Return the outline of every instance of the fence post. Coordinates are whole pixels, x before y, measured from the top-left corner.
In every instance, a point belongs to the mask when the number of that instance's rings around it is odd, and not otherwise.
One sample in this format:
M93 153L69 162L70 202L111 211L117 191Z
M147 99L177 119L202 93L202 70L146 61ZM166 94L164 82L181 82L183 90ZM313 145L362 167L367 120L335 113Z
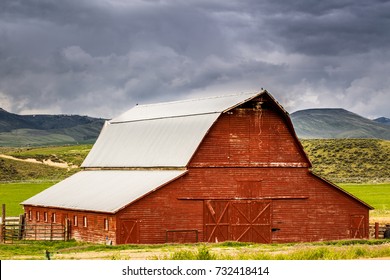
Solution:
M4 204L2 204L2 213L1 218L2 216L2 221L0 229L1 243L5 243L5 226L6 210L6 205Z
M50 226L50 241L52 241L53 237L53 224L51 221Z
M66 229L65 227L66 233L66 237L65 241L69 241L70 240L71 232L71 223L70 219L67 218L66 221L65 226L66 224Z
M21 240L23 239L24 229L24 214L20 214L19 217L19 226L18 239Z
M379 223L377 222L375 222L375 239L379 239Z
M65 218L64 223L64 241L67 241L68 239L68 220L69 219Z

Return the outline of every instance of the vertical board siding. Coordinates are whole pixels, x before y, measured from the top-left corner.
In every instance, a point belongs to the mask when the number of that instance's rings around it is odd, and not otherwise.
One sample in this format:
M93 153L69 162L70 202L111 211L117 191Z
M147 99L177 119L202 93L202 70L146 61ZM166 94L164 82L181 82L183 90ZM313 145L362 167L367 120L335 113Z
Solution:
M262 110L246 109L237 108L220 116L219 120L213 126L199 148L189 165L191 167L216 166L260 166L273 164L277 163L284 164L292 163L305 165L309 164L294 137L292 137L291 133L283 118L275 111L267 109Z

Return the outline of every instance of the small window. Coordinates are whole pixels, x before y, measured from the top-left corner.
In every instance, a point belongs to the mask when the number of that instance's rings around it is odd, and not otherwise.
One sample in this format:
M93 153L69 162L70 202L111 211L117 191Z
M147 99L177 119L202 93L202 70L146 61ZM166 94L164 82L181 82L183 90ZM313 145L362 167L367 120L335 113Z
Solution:
M38 210L36 213L36 221L39 222L40 220L40 213Z
M28 218L30 222L32 219L32 212L30 209L28 212Z
M44 212L44 222L48 222L48 213L46 212Z
M52 213L52 215L51 219L52 223L56 223L56 213Z
M83 218L83 227L87 227L87 218L85 215Z
M108 232L109 228L109 221L106 217L106 219L104 219L104 230L107 230Z
M77 216L73 216L73 224L74 226L78 226L78 217Z

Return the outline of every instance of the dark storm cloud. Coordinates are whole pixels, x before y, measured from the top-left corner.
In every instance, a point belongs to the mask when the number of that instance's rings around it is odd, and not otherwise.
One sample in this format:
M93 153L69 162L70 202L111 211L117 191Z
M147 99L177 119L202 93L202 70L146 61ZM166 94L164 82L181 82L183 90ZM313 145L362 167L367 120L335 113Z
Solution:
M386 76L390 69L389 55L390 35L389 1L220 1L214 0L194 1L96 1L2 0L0 6L0 106L17 113L30 112L73 113L112 117L137 103L154 102L197 96L247 91L257 91L262 87L267 88L291 111L308 107L343 107L367 116L388 115L389 93L390 83Z

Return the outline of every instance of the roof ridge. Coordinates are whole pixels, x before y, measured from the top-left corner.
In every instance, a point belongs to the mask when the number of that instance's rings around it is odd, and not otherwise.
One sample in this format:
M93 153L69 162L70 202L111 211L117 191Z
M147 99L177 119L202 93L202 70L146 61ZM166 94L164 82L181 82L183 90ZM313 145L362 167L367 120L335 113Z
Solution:
M174 104L190 102L202 100L206 100L222 98L230 97L234 96L247 95L251 94L253 95L258 94L255 92L243 92L239 93L234 93L225 95L207 96L195 98L191 98L187 99L170 101L153 103L143 104L138 104L135 106L139 107L143 107L156 106L164 104Z

